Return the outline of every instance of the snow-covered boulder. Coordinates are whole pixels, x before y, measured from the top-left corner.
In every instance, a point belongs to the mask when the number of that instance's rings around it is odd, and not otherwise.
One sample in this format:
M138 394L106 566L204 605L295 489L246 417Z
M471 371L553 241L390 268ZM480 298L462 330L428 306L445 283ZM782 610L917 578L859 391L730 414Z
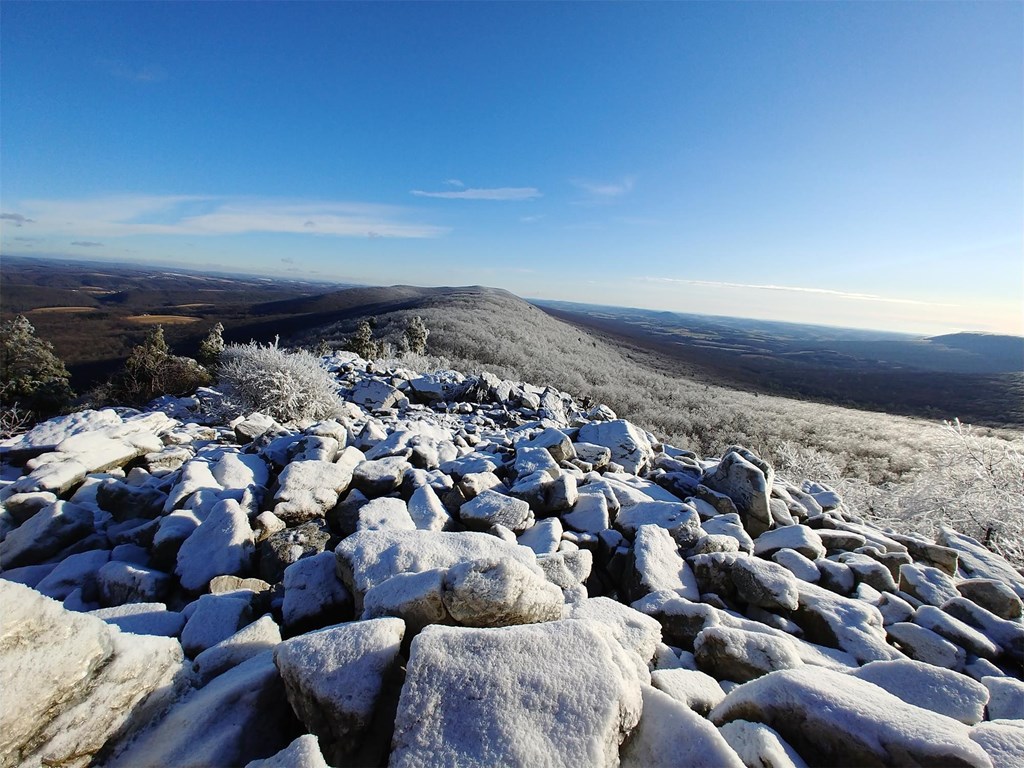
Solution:
M370 725L387 678L394 670L405 629L405 623L395 617L339 624L285 641L275 649L274 659L283 679L289 703L300 720L318 737L330 763L336 766L358 751Z
M698 768L741 768L745 764L713 725L686 706L660 690L645 684L642 688L643 710L639 725L622 751L621 767L626 768L671 768L682 765Z
M735 688L709 715L716 726L737 720L761 722L774 729L811 764L884 765L928 765L987 766L992 765L981 747L970 739L970 728L954 719L909 704L874 684L831 670L806 667L775 672Z
M442 590L443 603L452 619L462 625L476 627L496 627L558 620L561 616L564 600L560 589L533 570L514 560L483 559L458 564L450 568L444 576Z
M495 629L479 629L433 626L422 631L413 642L397 715L390 764L393 768L428 765L491 766L497 765L612 766L619 764L619 746L638 723L642 706L640 684L634 667L608 629L599 624L583 621L561 621Z

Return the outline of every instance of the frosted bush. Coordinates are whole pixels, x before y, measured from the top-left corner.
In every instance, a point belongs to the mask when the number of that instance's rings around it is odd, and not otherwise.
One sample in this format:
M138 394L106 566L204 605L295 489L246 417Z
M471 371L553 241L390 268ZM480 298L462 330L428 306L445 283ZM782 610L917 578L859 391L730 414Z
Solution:
M225 396L233 403L247 411L259 411L281 422L292 422L306 419L315 420L331 417L340 410L337 381L322 365L320 359L305 350L288 351L278 348L276 342L265 346L253 342L246 345L233 344L226 346L221 356L219 371L220 384Z

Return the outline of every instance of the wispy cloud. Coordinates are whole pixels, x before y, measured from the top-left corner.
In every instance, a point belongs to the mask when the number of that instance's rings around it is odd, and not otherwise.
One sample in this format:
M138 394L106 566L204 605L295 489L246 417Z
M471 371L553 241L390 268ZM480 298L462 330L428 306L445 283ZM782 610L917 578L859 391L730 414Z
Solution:
M135 66L121 60L102 59L96 63L109 74L119 79L134 82L143 83L156 82L166 79L166 73L161 67L154 65Z
M355 202L305 201L205 196L145 196L140 195L69 200L25 200L20 206L38 222L35 228L39 233L94 238L105 238L138 235L233 235L262 232L302 234L312 236L420 238L438 237L449 231L446 227L405 221L408 211L397 207Z
M450 178L452 179L447 179L444 183L450 186L460 188L464 188L466 185L460 179Z
M691 285L701 287L754 290L773 291L823 295L844 300L876 302L910 305L952 307L959 306L954 304L941 303L910 299L887 297L871 294L841 291L832 289L756 284L750 284L715 281L710 281L649 276L651 277L639 277L634 279L647 282Z
M8 213L0 213L0 220L9 221L16 227L20 227L26 223L34 223L34 220L18 213Z
M456 190L428 191L420 190L410 190L412 195L420 197L448 199L507 201L519 201L535 199L543 195L536 187L502 187L500 188L467 188Z
M545 214L538 214L536 215L521 216L519 220L524 223L536 223L545 218Z
M636 179L634 176L628 176L616 181L597 181L581 179L571 179L571 183L587 195L584 199L576 201L576 204L590 205L607 203L627 195L634 187Z
M72 241L70 244L74 246L83 247L102 247L104 243L93 241Z

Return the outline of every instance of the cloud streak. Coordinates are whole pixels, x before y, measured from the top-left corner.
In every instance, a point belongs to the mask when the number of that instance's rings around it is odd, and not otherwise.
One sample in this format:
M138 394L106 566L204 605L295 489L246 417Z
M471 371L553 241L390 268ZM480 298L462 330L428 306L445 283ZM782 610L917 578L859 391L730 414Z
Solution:
M9 221L16 227L20 227L26 223L34 223L34 220L18 213L8 213L0 213L0 220Z
M500 188L467 188L455 190L428 191L420 190L411 190L410 194L420 197L446 199L509 201L519 201L535 199L543 195L536 187L502 187Z
M696 280L664 277L640 277L635 279L647 282L690 285L700 287L752 290L771 291L821 295L844 300L925 306L955 307L959 305L908 299L887 297L871 294L841 291L832 289L774 285L770 284L749 284L729 282Z
M634 176L627 176L618 181L596 181L580 179L571 179L571 183L586 194L586 198L575 202L580 205L592 205L609 203L630 193L634 187L636 180Z
M37 223L35 228L40 234L67 235L79 238L103 238L148 235L222 236L255 233L303 234L308 236L422 238L438 237L450 231L444 227L406 221L407 211L397 207L355 202L296 201L254 198L232 198L209 196L143 196L139 195L70 200L26 200L20 205Z

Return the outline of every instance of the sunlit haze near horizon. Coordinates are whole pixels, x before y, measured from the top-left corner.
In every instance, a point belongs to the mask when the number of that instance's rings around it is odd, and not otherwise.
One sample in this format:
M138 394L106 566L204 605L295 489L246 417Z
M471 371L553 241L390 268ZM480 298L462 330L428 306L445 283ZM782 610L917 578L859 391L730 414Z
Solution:
M1019 2L919 3L4 3L0 7L2 135L0 139L0 253L91 259L373 284L491 285L528 297L917 333L976 331L1024 334L1024 4Z

